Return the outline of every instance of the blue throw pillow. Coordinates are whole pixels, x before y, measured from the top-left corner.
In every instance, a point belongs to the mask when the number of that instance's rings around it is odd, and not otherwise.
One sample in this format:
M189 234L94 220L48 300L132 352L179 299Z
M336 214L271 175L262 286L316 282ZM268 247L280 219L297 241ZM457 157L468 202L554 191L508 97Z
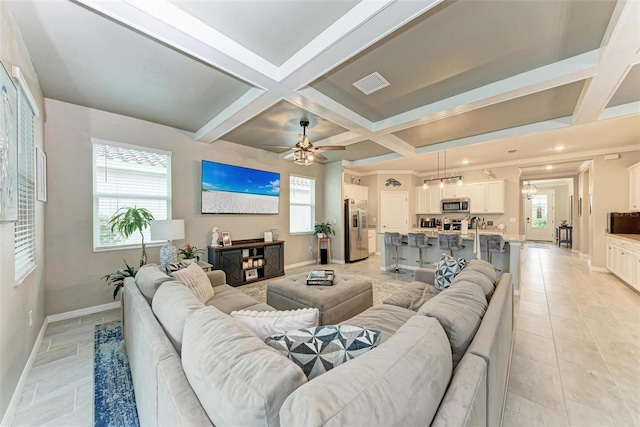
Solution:
M455 258L443 253L438 263L435 273L435 281L434 285L438 290L443 290L449 287L456 275L462 271L467 264L467 261L463 258Z
M279 351L300 367L309 380L374 348L379 343L381 331L350 325L326 325L312 328L298 329L272 335L265 340L267 344Z

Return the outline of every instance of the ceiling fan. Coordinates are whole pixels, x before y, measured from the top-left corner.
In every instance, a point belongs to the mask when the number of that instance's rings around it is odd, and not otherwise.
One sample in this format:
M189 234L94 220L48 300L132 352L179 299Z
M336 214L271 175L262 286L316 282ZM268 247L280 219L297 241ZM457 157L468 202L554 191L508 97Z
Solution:
M319 153L319 151L340 150L345 150L345 146L314 146L306 135L306 129L309 125L309 121L304 119L300 121L300 125L303 129L303 133L298 135L298 141L294 146L274 145L267 145L263 144L263 147L289 149L295 150L293 154L294 162L301 165L308 165L312 164L317 160L327 160L327 157Z

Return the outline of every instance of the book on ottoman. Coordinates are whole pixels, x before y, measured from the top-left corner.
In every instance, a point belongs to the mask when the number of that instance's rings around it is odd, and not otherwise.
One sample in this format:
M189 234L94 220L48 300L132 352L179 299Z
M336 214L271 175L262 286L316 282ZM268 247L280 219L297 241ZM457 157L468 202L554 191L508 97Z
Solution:
M312 270L307 277L307 285L312 285L329 286L333 285L334 274L334 270Z

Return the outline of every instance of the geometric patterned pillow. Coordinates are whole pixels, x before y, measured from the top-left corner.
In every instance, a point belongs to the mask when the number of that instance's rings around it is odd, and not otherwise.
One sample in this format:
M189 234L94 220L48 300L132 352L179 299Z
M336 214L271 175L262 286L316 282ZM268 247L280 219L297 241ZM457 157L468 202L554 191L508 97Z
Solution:
M467 261L463 258L455 258L443 253L437 265L437 268L435 272L435 281L434 285L437 289L442 290L448 288L456 275L461 272L467 264Z
M282 353L301 368L309 380L372 349L377 345L381 335L380 331L357 326L343 325L327 325L311 328L292 330L270 336L264 342Z

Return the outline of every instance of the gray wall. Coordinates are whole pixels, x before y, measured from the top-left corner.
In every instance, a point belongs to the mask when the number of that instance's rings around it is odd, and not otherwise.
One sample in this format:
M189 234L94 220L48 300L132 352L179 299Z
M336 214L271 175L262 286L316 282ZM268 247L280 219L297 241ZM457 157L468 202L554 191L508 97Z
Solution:
M35 210L36 237L35 256L37 267L24 281L20 286L14 286L15 263L14 254L14 223L0 223L0 420L3 418L45 318L44 297L44 203L36 201ZM38 80L30 60L28 52L19 33L16 23L8 10L6 2L0 2L0 60L9 73L14 65L20 68L39 107L41 114L34 122L34 140L37 147L43 148L43 132L44 110L43 99ZM33 311L33 326L29 327L28 318L29 309Z
M307 248L316 244L312 234L289 236L288 184L289 172L316 178L316 216L318 220L324 218L324 166L318 165L307 167L297 166L290 162L279 160L277 155L221 141L209 145L193 141L178 130L149 122L48 99L46 103L48 118L45 129L48 151L50 192L46 215L47 226L46 235L47 278L46 313L53 314L112 302L111 290L100 277L121 267L124 259L134 265L139 257L139 249L93 252L92 229L92 156L91 137L172 151L172 170L173 218L185 220L186 240L174 242L179 247L188 242L202 249L210 244L212 226L217 226L222 231L229 231L233 240L263 237L263 232L274 228L278 229L281 240L285 240L285 265L310 262L314 258ZM277 172L281 174L280 214L276 215L200 215L201 163L203 159ZM158 246L148 250L149 262L158 262Z

